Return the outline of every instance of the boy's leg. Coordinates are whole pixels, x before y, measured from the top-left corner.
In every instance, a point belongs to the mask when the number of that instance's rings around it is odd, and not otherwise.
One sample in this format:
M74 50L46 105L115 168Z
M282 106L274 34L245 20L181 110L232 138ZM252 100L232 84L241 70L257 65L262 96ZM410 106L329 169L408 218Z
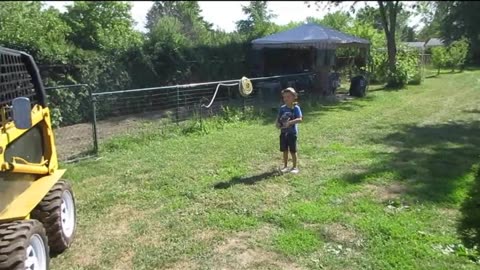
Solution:
M288 171L287 167L288 161L288 143L287 138L285 134L280 134L280 151L283 152L283 158L284 166L281 170L281 172L286 172Z
M291 152L293 164L293 166L290 172L295 174L299 173L299 169L297 167L297 156L296 152Z
M294 173L298 173L297 162L297 135L295 134L293 134L289 136L289 138L288 142L290 151L292 158L293 167L291 172Z
M298 167L297 166L297 157L296 152L291 152L293 167L294 168Z
M283 157L284 167L287 167L288 161L288 151L284 151L283 153Z

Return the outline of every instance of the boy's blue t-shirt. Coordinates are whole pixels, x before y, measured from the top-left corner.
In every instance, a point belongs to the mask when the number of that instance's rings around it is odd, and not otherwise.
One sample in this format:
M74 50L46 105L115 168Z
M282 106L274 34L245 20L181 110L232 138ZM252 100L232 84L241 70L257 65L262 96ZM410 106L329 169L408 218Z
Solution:
M278 116L278 120L282 125L282 126L288 121L298 118L302 117L302 113L300 107L297 105L294 106L294 108L290 108L286 105L282 105L279 110ZM281 132L283 133L296 134L298 133L298 129L297 124L293 124L295 125L288 127L290 128L281 128Z

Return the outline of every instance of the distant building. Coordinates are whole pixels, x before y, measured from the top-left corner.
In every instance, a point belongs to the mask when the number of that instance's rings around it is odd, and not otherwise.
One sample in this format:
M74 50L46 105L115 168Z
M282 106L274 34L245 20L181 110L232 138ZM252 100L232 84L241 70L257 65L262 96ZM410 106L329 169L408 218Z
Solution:
M439 46L444 46L444 42L441 39L437 38L432 38L428 39L425 43L425 48L429 48Z
M444 42L441 39L437 38L431 38L426 41L408 42L403 42L401 43L409 48L414 49L416 49L422 51L426 51L433 47L442 46L444 46Z
M423 42L404 42L402 43L408 47L413 48L420 50L422 50L422 52L425 48L425 43Z

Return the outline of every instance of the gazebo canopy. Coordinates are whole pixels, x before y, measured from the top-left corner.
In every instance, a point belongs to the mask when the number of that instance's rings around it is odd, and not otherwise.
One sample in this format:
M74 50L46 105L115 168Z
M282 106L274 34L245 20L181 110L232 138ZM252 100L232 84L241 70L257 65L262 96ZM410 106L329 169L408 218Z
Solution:
M292 29L281 32L264 37L253 40L252 43L254 49L271 48L295 48L300 49L312 47L319 49L335 49L342 46L359 47L366 48L371 44L368 40L360 38L314 23L308 23Z

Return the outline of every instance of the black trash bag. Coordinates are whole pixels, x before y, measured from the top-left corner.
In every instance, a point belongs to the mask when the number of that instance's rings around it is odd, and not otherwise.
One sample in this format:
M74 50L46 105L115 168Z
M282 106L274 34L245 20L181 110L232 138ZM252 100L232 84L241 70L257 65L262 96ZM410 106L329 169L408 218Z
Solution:
M350 96L360 97L364 97L366 95L367 81L366 77L362 75L359 75L352 78L351 81L349 92Z

